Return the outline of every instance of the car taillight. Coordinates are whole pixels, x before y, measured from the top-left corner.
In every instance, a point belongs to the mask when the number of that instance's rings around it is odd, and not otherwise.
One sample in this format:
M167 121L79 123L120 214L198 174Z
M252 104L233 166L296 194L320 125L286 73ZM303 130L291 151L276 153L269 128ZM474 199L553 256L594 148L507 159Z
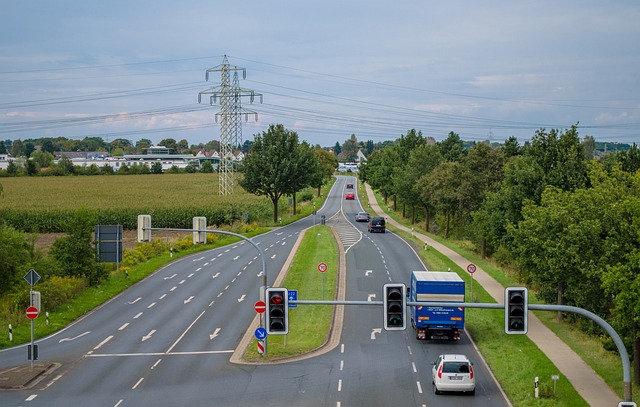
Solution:
M470 378L471 379L475 378L474 377L473 367L470 365L469 364Z
M441 366L438 369L438 373L437 371L438 378L442 378L442 375L443 365L439 365Z

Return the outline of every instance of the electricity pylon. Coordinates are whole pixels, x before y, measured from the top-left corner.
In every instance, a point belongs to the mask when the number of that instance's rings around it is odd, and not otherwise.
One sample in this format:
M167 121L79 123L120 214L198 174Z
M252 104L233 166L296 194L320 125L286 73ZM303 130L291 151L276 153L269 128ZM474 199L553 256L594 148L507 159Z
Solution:
M256 122L258 116L256 112L251 111L241 108L241 97L249 97L252 104L256 96L260 96L260 103L262 103L262 94L239 86L238 72L242 71L243 79L246 79L246 69L230 65L225 54L222 64L206 71L206 80L209 81L209 72L221 72L221 82L219 86L215 86L198 94L198 102L201 103L202 95L210 95L209 100L210 105L220 104L220 112L215 115L216 124L220 120L221 127L220 132L220 159L218 168L220 176L219 195L232 195L235 183L235 174L233 162L233 153L235 148L242 143L242 115L247 122L249 115L254 115ZM233 83L231 79L231 71L233 71Z

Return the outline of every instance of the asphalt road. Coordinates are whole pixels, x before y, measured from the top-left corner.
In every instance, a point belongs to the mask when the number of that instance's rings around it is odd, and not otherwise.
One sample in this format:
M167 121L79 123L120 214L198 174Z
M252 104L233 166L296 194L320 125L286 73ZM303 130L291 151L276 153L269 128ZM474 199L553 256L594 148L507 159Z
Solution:
M387 332L382 329L382 306L346 306L340 342L333 350L317 357L275 365L230 364L229 359L256 314L252 306L258 298L263 277L261 255L266 260L270 286L291 252L300 232L318 222L321 214L336 229L346 254L346 297L350 300L380 300L383 284L391 281L409 283L410 271L425 268L412 248L393 233L368 234L364 223L354 223L355 215L361 209L359 201L344 200L346 182L356 184L354 177L340 177L315 219L311 217L254 238L262 253L246 242L178 259L59 333L40 341L40 364L59 363L62 367L30 389L0 392L0 405L5 406L173 406L177 405L244 406L249 405L272 406L292 405L301 406L497 406L508 405L477 351L466 335L459 343L435 343L416 340L412 330ZM463 352L473 360L479 386L475 396L434 395L431 383L431 364L439 353ZM0 351L0 368L27 363L25 347Z

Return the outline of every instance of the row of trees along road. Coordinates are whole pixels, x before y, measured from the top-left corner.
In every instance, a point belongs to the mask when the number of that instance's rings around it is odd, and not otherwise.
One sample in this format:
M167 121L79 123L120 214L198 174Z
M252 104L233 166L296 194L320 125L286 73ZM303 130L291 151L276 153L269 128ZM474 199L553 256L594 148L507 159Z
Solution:
M337 159L333 153L326 151L319 147L313 148L306 142L300 143L296 132L285 129L282 124L271 125L265 133L255 135L254 141L249 152L244 158L242 168L243 176L240 180L240 185L247 191L256 195L269 197L273 204L273 221L278 222L278 200L284 196L293 196L294 215L296 208L296 193L307 187L317 188L320 194L320 188L327 179L331 177L338 164Z
M361 178L381 193L384 199L413 223L422 222L427 231L472 241L482 255L490 256L509 269L540 298L551 303L577 306L592 311L609 321L622 336L633 357L635 384L640 384L640 215L640 152L635 144L627 151L620 151L594 159L593 154L595 141L589 136L580 141L577 125L563 132L541 129L522 147L513 136L500 147L478 142L465 150L458 134L452 133L442 142L423 137L420 131L410 130L392 145L373 152L360 172ZM599 328L589 321L573 314L564 316L588 332L600 334ZM612 350L614 346L606 340L604 345Z

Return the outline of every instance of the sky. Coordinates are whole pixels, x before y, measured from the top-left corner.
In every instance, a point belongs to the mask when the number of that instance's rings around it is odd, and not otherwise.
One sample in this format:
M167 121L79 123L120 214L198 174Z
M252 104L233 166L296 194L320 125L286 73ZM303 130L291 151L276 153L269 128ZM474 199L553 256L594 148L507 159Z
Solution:
M640 143L640 1L632 0L609 2L587 0L495 1L392 1L371 0L279 1L140 1L5 0L0 15L0 141L48 137L121 139L149 139L155 144L166 138L185 139L192 145L220 139L219 105L210 105L208 96L198 103L198 93L219 88L221 80L219 69L225 57L238 74L239 86L262 97L242 98L242 110L258 114L243 116L242 140L251 140L274 124L281 124L312 145L331 146L355 136L359 141L392 142L412 129L440 141L453 131L463 140L502 142L513 135L523 144L540 129L564 131L577 123L580 137L591 136L602 142Z

